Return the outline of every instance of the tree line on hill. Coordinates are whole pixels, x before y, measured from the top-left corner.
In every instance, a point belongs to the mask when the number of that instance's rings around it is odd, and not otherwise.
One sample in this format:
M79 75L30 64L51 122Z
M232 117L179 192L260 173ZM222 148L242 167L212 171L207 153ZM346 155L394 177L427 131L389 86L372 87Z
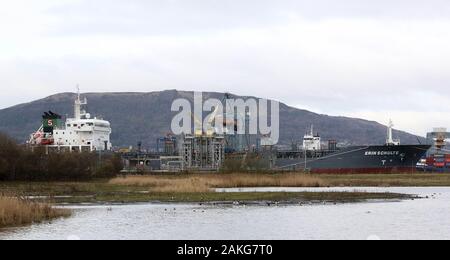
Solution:
M120 155L114 154L80 153L54 153L46 154L43 148L30 149L19 145L7 135L0 133L0 181L74 181L89 180L99 178L107 178L116 176L122 169L122 163Z

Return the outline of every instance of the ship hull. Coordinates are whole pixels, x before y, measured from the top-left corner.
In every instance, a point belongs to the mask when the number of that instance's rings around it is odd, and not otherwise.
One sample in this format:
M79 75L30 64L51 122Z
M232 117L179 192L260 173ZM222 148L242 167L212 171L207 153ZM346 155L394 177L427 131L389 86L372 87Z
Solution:
M426 153L431 146L427 145L400 145L398 146L364 146L350 147L321 157L302 159L278 159L276 163L279 169L288 170L305 170L314 173L396 173L415 172L417 163Z

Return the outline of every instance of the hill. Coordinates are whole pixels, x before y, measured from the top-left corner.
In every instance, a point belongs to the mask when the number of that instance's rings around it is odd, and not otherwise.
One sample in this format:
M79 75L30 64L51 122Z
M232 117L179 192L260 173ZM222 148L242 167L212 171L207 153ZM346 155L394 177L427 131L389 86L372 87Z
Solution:
M159 92L143 93L92 93L82 94L88 98L88 112L98 117L102 117L111 122L113 128L112 141L114 146L124 146L135 145L139 141L143 142L144 147L154 146L157 139L169 132L171 120L175 114L170 109L173 100L180 98L187 98L192 100L193 92L184 92L173 90ZM323 115L304 110L298 109L281 104L280 108L281 144L289 144L294 140L301 140L307 129L313 124L324 140L335 139L342 143L359 145L372 144L381 144L385 142L386 134L386 127L376 122L352 118ZM61 93L39 100L0 110L0 132L7 133L21 142L25 142L29 138L29 134L36 130L40 125L42 112L50 110L64 116L73 116L73 101L77 95L73 93ZM401 139L403 143L413 144L418 143L418 137L402 131L394 131L395 137ZM204 93L205 98L211 97L220 99L224 98L224 93Z

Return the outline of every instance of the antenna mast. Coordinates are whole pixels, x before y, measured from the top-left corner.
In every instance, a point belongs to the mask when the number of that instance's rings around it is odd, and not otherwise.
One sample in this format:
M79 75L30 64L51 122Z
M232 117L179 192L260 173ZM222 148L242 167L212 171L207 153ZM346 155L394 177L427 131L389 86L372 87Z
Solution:
M388 145L392 145L396 146L400 145L400 141L398 140L394 140L393 137L393 129L394 125L391 118L391 120L389 122L387 130L387 137L386 144Z
M81 97L79 85L77 85L77 99L75 100L74 109L74 116L76 120L82 119L80 118L86 114L86 112L80 108L82 107L80 106L87 105L87 100L85 97L84 101L81 101Z

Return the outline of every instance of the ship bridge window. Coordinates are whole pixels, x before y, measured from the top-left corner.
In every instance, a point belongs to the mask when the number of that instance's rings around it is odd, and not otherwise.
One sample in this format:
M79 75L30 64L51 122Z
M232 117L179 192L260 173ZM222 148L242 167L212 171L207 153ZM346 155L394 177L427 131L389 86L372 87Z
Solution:
M67 127L71 127L71 124L67 124Z
M95 125L95 126L100 127L108 128L110 126L107 124L98 123L96 124Z

